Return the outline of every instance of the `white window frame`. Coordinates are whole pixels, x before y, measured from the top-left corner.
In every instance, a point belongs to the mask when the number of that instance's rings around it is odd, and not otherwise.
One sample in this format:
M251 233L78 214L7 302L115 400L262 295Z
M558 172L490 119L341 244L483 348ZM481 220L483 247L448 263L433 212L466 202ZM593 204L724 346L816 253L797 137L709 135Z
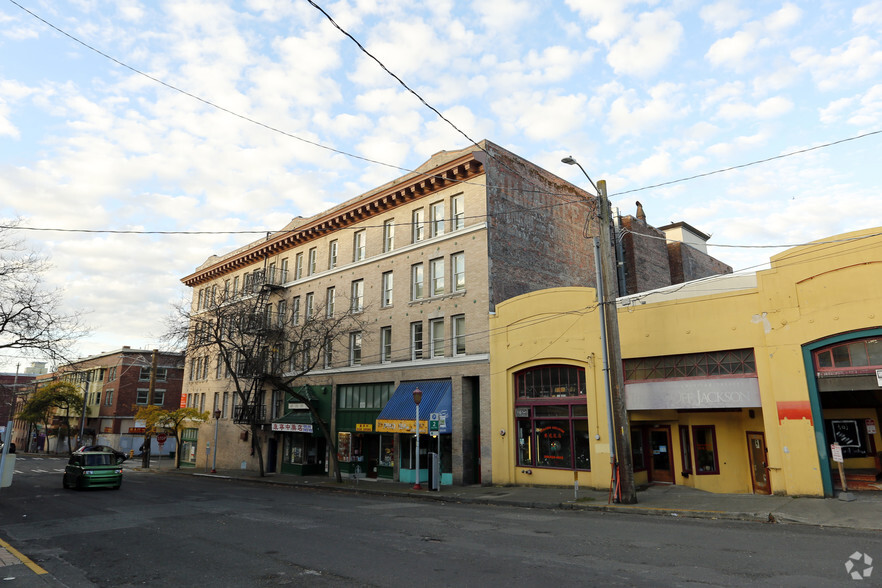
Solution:
M303 252L298 252L295 257L295 263L294 280L299 280L302 278L303 262Z
M300 325L300 296L296 296L292 298L292 321L294 325Z
M364 309L364 282L363 278L358 280L354 280L351 285L351 303L350 310L354 313L362 312Z
M412 242L415 243L424 239L425 237L425 208L417 208L412 213Z
M443 235L445 231L444 222L445 221L444 214L444 200L435 202L430 205L430 237L434 237Z
M451 197L451 230L454 231L463 229L465 225L464 198L464 194L458 194Z
M419 300L424 298L425 294L425 278L423 262L411 265L411 300Z
M429 319L430 349L430 358L445 357L445 343L444 318Z
M388 219L383 224L383 252L391 252L394 248L394 232L395 230L394 219Z
M429 295L431 297L440 296L444 294L445 268L444 259L443 257L430 260L429 262L430 272L430 281L431 289Z
M451 255L451 290L455 292L466 291L465 278L465 256L464 252L459 252Z
M337 266L338 246L338 240L334 240L330 241L329 246L329 253L328 268L331 269L335 268Z
M350 345L349 366L356 366L361 365L362 357L362 331L358 331L350 333Z
M382 273L382 300L381 307L389 307L393 305L393 271Z
M463 314L451 316L452 344L452 356L461 356L466 355L465 315Z
M326 295L326 317L331 318L334 316L335 308L336 291L335 287L328 287Z
M314 293L310 292L306 294L305 303L305 319L306 321L310 320L313 316L314 308Z
M381 328L380 337L380 355L381 363L388 363L391 361L392 347L392 326L386 326Z
M308 254L307 275L310 276L316 273L316 268L317 248L314 247L309 249Z
M353 241L353 262L363 261L366 257L366 233L364 229L354 232Z
M426 357L425 352L424 337L423 322L421 321L411 322L410 331L410 340L411 360L418 360Z

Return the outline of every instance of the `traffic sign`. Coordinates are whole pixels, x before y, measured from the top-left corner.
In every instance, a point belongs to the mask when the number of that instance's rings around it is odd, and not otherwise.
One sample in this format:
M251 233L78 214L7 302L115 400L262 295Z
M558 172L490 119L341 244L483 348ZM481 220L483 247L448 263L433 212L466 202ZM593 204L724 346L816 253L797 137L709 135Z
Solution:
M159 445L163 445L166 441L168 437L166 433L158 433L156 437Z

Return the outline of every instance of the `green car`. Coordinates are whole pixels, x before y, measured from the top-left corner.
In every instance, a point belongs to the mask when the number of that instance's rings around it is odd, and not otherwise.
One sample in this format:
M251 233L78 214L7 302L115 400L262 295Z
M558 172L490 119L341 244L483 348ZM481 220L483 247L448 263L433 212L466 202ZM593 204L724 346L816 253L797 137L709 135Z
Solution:
M122 481L122 459L109 452L99 451L82 451L78 450L72 454L66 467L63 479L63 487L67 489L74 488L79 489L83 488L104 487L119 489Z

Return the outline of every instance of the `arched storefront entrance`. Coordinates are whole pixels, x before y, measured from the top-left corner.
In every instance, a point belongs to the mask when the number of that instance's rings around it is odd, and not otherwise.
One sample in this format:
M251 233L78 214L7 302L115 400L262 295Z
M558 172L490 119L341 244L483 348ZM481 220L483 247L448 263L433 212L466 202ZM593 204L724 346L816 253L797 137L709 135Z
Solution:
M872 328L829 337L803 346L803 354L820 466L825 496L832 496L837 481L832 473L836 465L831 458L830 445L836 441L842 448L846 473L859 480L856 487L866 489L882 489L878 479L882 473L880 423L882 415L882 387L877 374L882 372L882 328Z

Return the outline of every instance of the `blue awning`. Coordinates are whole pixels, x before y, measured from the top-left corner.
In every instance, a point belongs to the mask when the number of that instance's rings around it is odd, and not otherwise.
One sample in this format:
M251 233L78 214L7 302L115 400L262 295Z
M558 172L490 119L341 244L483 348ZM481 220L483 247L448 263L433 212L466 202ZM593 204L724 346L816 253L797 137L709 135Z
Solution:
M422 398L419 407L420 433L429 433L429 420L434 414L439 418L439 433L448 434L452 432L452 385L450 380L436 380L431 381L402 382L398 387L377 418L376 427L376 432L407 433L413 433L415 429L416 407L413 398L413 392L417 387L422 391Z

